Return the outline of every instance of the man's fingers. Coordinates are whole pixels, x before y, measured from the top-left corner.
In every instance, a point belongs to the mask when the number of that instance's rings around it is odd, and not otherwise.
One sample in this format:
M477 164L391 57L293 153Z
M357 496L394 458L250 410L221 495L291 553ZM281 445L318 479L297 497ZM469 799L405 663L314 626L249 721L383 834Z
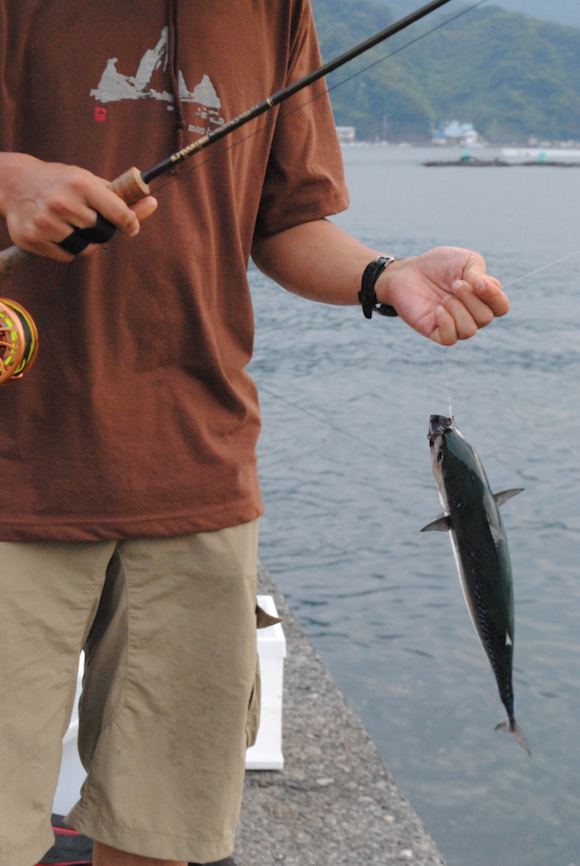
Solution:
M72 227L66 221L55 215L43 215L35 221L26 221L12 229L10 219L7 224L12 238L17 245L26 250L42 256L46 256L62 262L70 262L75 257L58 246L59 242L72 233Z
M510 307L509 300L501 288L501 283L496 279L487 275L474 278L472 282L473 287L478 296L493 312L496 317L500 317L506 315L509 311Z
M459 340L465 340L474 336L479 328L487 326L496 317L505 315L509 310L509 302L502 290L500 281L486 274L485 260L477 253L454 247L440 247L424 253L415 259L398 262L386 271L386 277L383 283L381 301L393 304L403 319L418 332L443 345L451 346Z
M81 167L46 162L24 155L17 155L13 177L4 190L3 211L11 238L19 246L26 250L64 262L72 261L74 255L57 246L76 229L82 230L94 227L99 214L123 233L134 237L140 230L139 220L150 215L156 207L156 201L149 196L132 208L107 187L107 182ZM83 254L93 252L96 247L92 243Z
M485 261L483 257L476 252L458 250L459 253L467 254L467 260L463 267L461 276L452 287L455 291L456 283L466 283L472 287L476 294L492 311L495 316L499 317L505 315L509 310L509 301L501 289L501 284L499 280L487 274Z
M447 346L453 345L459 340L471 339L477 332L479 326L467 306L458 297L450 297L443 306L438 307L435 312L436 327L430 336L434 341ZM490 321L494 317L491 315Z
M486 303L476 294L472 285L465 281L456 281L453 285L455 296L464 306L467 310L478 328L485 327L493 321L495 314L488 304Z
M472 338L477 332L478 326L469 310L461 300L455 297L450 297L444 304L446 310L453 318L456 335L456 339L462 340Z
M137 217L140 222L154 213L157 208L158 204L157 200L152 196L148 196L130 207Z
M106 183L87 170L74 166L64 166L53 183L53 188L44 205L65 220L70 226L83 229L95 226L96 214L100 213L103 217L111 222L122 232L130 235L139 233L138 219L135 214L117 195L107 188Z
M95 227L97 220L97 213L88 207L82 217L78 217L74 226L68 223L62 223L55 228L55 233L61 235L64 231L64 236L54 241L54 246L46 244L36 245L33 251L38 252L42 250L41 254L50 256L64 262L69 262L80 255L84 256L89 255L95 250L97 244L91 243L83 250L75 255L69 253L59 245L62 240L66 240L76 228L82 229ZM155 198L149 196L130 207L137 218L136 229L127 233L132 237L139 233L140 221L148 217L157 209L158 203Z
M148 196L129 207L114 193L102 185L101 189L106 193L106 200L100 205L96 202L91 202L95 209L83 215L83 224L77 224L80 229L94 226L96 219L96 211L115 225L123 233L133 238L139 233L141 220L148 218L157 208L159 202L152 196ZM87 224L86 219L90 220Z
M99 183L95 184L87 200L91 207L116 226L122 233L132 237L139 233L139 220L134 210L130 208L114 193ZM91 224L94 225L96 214ZM78 227L88 227L83 225Z
M448 298L435 312L436 327L430 338L443 345L449 346L453 345L459 340L465 340L474 336L479 329L489 324L495 317L493 310L474 291L474 287L465 281L458 281L452 285L456 294ZM496 305L503 310L503 304ZM494 291L498 291L497 286L493 286Z
M128 233L131 238L137 235L140 229L140 221L151 215L156 210L158 202L155 198L149 196L132 206L131 209L137 217L137 221L136 228ZM77 253L77 255L90 255L94 250L96 245L100 245L107 242L110 238L111 232L105 231L102 237L96 238L91 238L94 242L86 246L85 249ZM102 225L103 220L98 218L102 216L91 210L92 220L88 226L79 226L74 227L79 229L90 228L110 228L110 226Z
M458 337L454 318L443 306L439 306L435 311L435 316L436 326L430 335L430 339L441 345L448 346L454 345L457 341Z

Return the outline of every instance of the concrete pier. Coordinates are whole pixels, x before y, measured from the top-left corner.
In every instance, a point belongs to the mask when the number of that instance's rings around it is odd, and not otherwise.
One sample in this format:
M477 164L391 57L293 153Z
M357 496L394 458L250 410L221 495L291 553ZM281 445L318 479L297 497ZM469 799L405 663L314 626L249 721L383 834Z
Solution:
M283 622L288 648L284 677L283 740L285 767L283 772L247 771L242 811L234 857L238 866L340 866L388 866L395 864L414 866L445 866L445 862L420 820L398 788L360 721L351 709L294 618L266 570L261 566L259 573L259 593L273 595Z

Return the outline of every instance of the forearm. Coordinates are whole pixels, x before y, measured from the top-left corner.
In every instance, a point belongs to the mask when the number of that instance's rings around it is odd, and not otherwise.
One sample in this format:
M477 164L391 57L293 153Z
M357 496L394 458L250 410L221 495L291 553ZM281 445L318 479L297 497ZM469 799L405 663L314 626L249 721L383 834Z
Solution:
M302 224L268 238L260 238L255 241L252 256L257 266L267 275L291 292L319 302L341 305L357 304L363 271L372 260L386 251L377 251L366 246L346 233L332 222L323 219Z
M459 339L467 339L498 316L506 314L510 306L497 280L487 275L484 259L475 252L453 247L440 247L417 256L393 262L380 273L374 288L378 302L393 306L401 318L421 334L439 343L450 346ZM266 274L290 291L313 300L331 304L357 304L362 275L367 265L379 255L388 253L367 247L327 220L320 220L300 225L271 237L256 239L252 254L257 266Z

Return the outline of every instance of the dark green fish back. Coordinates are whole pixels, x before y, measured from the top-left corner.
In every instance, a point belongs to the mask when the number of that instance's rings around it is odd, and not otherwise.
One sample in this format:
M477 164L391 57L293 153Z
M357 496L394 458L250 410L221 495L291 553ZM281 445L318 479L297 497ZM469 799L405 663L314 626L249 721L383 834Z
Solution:
M474 624L495 674L501 698L511 719L513 714L512 665L514 629L512 573L506 536L499 510L490 488L484 469L476 452L454 428L443 435L441 467L453 537L462 572L461 576L466 598Z

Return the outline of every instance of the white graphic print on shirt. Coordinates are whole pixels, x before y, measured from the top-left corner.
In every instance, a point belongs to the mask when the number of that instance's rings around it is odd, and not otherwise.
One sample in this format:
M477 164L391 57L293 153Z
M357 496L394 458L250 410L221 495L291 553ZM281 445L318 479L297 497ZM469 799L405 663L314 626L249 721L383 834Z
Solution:
M173 95L166 90L159 91L150 86L154 72L162 66L166 71L168 56L168 27L162 29L160 39L155 48L146 51L134 76L128 76L118 72L116 68L118 61L116 57L109 59L98 86L89 93L100 103L117 102L127 99L135 100L147 98L166 101L171 104L175 101ZM208 75L204 74L202 79L192 91L188 90L182 71L179 69L178 78L179 94L181 101L195 103L199 106L196 113L202 119L215 126L221 126L225 121L220 115L221 102ZM203 132L210 131L202 127L190 126L189 132ZM169 104L167 110L173 110L173 105Z

